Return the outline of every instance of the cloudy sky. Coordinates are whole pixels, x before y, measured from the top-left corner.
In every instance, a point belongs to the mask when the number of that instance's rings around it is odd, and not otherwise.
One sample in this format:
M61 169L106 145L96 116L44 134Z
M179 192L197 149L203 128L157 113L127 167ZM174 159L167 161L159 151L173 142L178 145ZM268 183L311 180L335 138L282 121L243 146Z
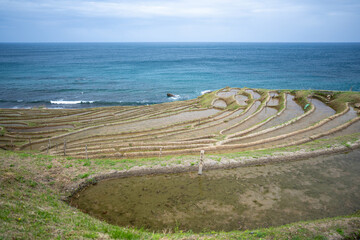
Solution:
M134 42L194 42L198 41L205 42L321 42L360 42L360 0L102 0L79 0L75 1L65 0L0 0L0 42Z

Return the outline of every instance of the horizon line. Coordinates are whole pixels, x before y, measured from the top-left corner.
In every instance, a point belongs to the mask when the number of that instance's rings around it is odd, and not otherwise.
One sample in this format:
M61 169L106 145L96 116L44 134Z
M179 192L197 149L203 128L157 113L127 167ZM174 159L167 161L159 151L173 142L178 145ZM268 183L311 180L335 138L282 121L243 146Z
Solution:
M210 41L10 41L0 41L0 44L7 43L7 44L12 43L64 43L360 43L360 41L262 41Z

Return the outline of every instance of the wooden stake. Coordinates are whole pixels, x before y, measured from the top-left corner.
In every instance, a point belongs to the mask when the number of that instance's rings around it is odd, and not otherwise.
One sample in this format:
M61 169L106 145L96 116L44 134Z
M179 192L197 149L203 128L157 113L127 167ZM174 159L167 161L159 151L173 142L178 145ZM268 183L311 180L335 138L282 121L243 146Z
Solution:
M30 137L29 140L30 150L32 150L31 139Z
M202 171L204 159L204 150L201 150L200 155L200 159L199 166L198 175L202 175Z
M64 152L64 156L66 156L66 139L64 139L64 150L63 148Z
M51 140L49 138L48 143L49 148L51 148Z

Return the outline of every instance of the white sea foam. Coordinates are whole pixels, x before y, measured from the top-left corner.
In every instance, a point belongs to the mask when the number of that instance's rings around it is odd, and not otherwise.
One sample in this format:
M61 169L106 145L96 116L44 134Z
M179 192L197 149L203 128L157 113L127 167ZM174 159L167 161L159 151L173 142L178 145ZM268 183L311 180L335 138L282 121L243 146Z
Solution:
M50 101L52 105L53 104L60 104L64 105L69 104L90 104L95 102L93 101L70 101L58 100L56 101Z
M10 109L31 109L31 107L23 107L19 106L21 107L17 106L14 106Z
M201 95L205 95L204 94L212 92L211 90L203 90L205 91L201 91Z
M181 98L181 96L179 95L174 95L174 97L170 97L170 99L175 100L177 100Z
M145 104L143 103L147 103L150 101L146 100L142 100L140 101L136 101L136 103ZM122 101L119 101L120 104Z

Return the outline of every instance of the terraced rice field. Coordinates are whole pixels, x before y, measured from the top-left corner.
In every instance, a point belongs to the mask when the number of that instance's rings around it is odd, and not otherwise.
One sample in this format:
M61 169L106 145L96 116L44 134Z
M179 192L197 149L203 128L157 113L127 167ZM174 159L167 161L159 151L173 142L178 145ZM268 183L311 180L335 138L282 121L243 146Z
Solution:
M81 158L114 158L147 157L182 154L197 154L202 150L211 153L240 151L296 145L322 138L326 138L360 132L359 111L355 106L359 102L360 94L355 92L301 91L282 91L255 89L224 88L201 96L196 99L185 101L142 106L126 106L84 109L0 109L0 116L1 133L0 138L0 147L4 149L19 150L34 150L53 155L63 155Z

